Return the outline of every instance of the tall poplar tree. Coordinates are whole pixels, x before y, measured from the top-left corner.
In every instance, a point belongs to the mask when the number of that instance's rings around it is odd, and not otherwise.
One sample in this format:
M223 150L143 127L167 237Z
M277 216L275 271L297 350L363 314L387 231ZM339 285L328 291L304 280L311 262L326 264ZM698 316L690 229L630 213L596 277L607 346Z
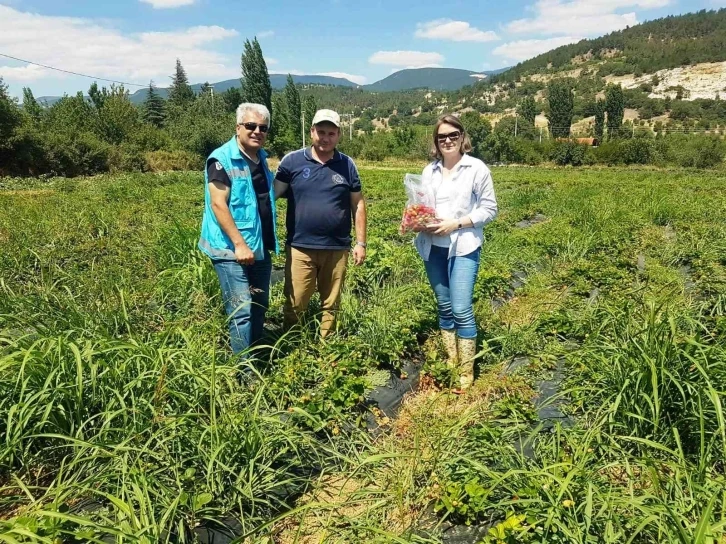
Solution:
M622 87L619 85L609 84L606 88L606 102L605 107L607 114L607 133L610 138L616 138L620 136L623 122L624 114L625 99Z
M300 141L300 146L302 143L301 131L302 129L302 108L300 96L297 87L294 82L292 76L288 74L286 85L284 92L286 110L285 115L286 130L292 137L293 141Z
M548 86L549 113L548 118L551 133L553 137L569 137L573 117L574 103L573 87L571 82L565 79L551 80Z

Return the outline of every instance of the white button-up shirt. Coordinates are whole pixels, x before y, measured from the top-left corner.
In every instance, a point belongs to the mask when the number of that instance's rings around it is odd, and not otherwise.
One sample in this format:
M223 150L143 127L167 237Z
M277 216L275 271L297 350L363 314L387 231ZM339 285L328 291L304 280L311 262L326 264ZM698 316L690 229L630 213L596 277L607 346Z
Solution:
M473 223L472 227L455 230L450 234L449 257L466 255L481 247L484 239L482 228L496 217L498 209L490 170L482 161L464 153L448 181L455 187L452 197L451 208L456 219L470 218ZM431 187L434 195L443 182L443 161L437 160L426 166L422 174L422 183ZM421 231L416 238L415 245L423 260L428 261L432 243L432 235Z

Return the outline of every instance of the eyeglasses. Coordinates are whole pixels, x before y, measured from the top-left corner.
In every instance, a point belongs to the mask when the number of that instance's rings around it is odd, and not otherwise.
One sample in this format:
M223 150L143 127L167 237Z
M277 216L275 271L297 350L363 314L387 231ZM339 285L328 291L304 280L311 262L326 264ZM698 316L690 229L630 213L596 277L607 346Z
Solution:
M461 132L457 131L456 131L445 134L437 134L437 139L439 143L444 143L448 138L452 143L457 141L461 136Z
M257 128L262 133L267 133L269 129L269 126L265 124L259 124L252 122L247 122L245 123L237 124L244 127L247 131L254 132Z

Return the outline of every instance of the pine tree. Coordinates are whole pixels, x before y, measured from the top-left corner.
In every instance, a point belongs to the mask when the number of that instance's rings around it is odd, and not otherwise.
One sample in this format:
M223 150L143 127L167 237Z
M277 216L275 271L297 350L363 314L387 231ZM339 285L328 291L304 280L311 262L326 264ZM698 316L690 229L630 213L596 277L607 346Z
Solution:
M104 87L101 89L99 89L98 84L94 81L89 88L88 95L92 104L95 106L96 110L101 110L108 95L108 90Z
M186 73L179 59L176 59L176 65L175 74L171 77L172 81L172 85L169 91L169 95L168 99L170 104L176 106L186 106L194 100L195 96L193 91L189 85Z
M300 96L297 87L294 82L292 76L288 74L286 85L284 92L286 110L285 115L286 129L292 136L293 141L297 141L302 139L301 135L302 125L301 117L302 113L302 108Z
M165 119L165 112L164 101L154 88L153 81L150 81L144 106L143 113L143 120L148 123L159 128L163 126Z
M8 95L7 87L0 76L0 149L6 146L9 139L14 133L15 129L20 123L21 117L16 102Z
M535 127L535 121L538 111L536 103L532 96L525 96L522 100L518 108L518 113L522 118L524 122L527 126L531 127Z
M605 102L602 100L598 100L595 104L595 112L594 135L598 140L602 140L603 135L604 131L605 117Z
M317 110L317 103L315 97L312 95L305 96L303 108L305 115L304 114L305 125L307 125L303 127L307 132L312 124L312 120Z
M623 122L625 99L622 87L618 85L611 84L606 87L606 102L605 106L607 114L607 135L612 138L617 138L620 134Z
M237 87L232 87L223 93L222 97L225 105L225 110L229 113L234 113L239 105L243 102L242 98L241 89Z
M548 85L548 98L550 111L548 117L551 132L553 137L569 137L573 114L574 103L573 86L571 81L563 79L558 80L552 80Z
M252 42L246 40L244 46L244 51L241 58L242 81L242 93L243 101L248 102L262 104L268 107L272 116L272 90L268 70L258 40L255 38Z
M32 90L28 87L23 87L23 109L28 116L36 122L38 122L42 115L43 109L37 101L34 96Z

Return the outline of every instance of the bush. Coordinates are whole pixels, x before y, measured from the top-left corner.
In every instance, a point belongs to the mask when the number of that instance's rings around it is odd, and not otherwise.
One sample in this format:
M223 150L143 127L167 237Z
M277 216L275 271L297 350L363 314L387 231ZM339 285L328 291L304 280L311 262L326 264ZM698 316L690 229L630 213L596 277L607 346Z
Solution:
M496 131L489 134L481 144L477 146L474 154L486 162L491 163L503 162L506 163L520 163L524 162L525 152L523 141L515 138L511 135L503 131Z
M633 138L635 139L624 140L620 146L621 160L626 164L649 164L654 162L655 154L655 148L653 140L645 138Z
M364 145L361 152L361 158L372 161L382 161L388 156L390 151L383 143L380 139L374 138L370 138Z
M122 144L119 146L115 146L110 149L108 160L108 167L110 172L142 172L148 169L146 160L141 148L133 144Z
M142 152L151 151L156 151L162 149L169 148L171 144L171 140L167 132L161 129L145 123L134 133L129 140L138 147Z
M0 163L5 174L37 176L48 172L44 138L29 126L23 126L8 140L6 151L0 145Z
M550 157L552 161L561 166L567 165L580 166L589 162L587 158L588 154L588 146L577 143L573 141L569 141L565 142L557 142L552 150Z
M353 158L357 158L361 157L362 152L364 143L362 139L355 136L352 140L347 138L339 143L338 148L341 152Z
M149 152L145 154L146 169L153 172L175 171L200 170L204 167L204 157L196 154L181 150L170 151L160 150L159 151Z
M94 174L107 171L110 146L91 133L87 132L82 132L75 136L71 136L67 134L50 132L43 137L44 153L47 170L50 173L61 176L71 177Z
M717 166L722 163L726 152L726 144L717 137L677 135L673 135L666 138L670 149L670 154L674 162L682 167L711 168Z
M547 143L540 144L528 140L524 140L519 143L519 147L521 158L521 163L534 166L543 163L549 155L550 147Z
M594 153L596 162L608 165L622 164L622 157L621 142L617 140L610 140L601 144Z

